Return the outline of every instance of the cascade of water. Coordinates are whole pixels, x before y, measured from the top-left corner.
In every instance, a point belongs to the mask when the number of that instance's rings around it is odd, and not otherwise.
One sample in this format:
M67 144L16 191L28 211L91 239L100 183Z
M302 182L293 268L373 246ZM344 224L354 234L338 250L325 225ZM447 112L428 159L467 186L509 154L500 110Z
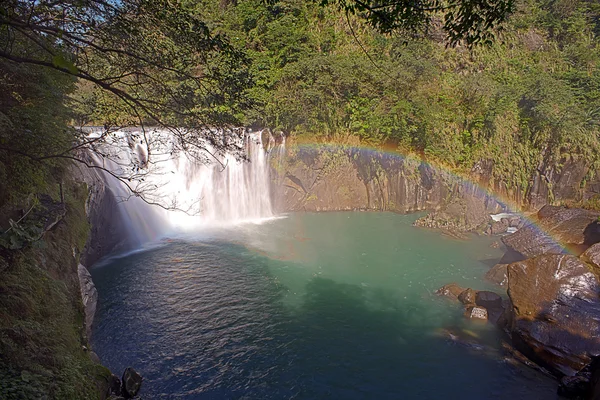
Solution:
M112 162L96 156L95 163L103 166L119 175L133 171L140 171L134 179L125 183L140 190L148 202L161 204L169 210L147 204L141 198L133 197L125 184L105 173L105 179L115 195L124 200L119 206L138 242L154 240L159 233L166 234L177 228L191 229L207 225L233 224L270 218L274 215L271 199L271 180L270 176L271 162L279 162L275 158L284 157L284 141L275 139L270 131L252 133L246 132L243 137L247 161L239 161L229 154L210 164L203 163L183 152L173 154L168 148L169 140L167 131L156 131L150 134L160 138L163 148L158 151L156 145L149 156L146 141L132 139L140 132L130 131L117 134L110 147ZM267 143L263 143L263 137L268 137Z

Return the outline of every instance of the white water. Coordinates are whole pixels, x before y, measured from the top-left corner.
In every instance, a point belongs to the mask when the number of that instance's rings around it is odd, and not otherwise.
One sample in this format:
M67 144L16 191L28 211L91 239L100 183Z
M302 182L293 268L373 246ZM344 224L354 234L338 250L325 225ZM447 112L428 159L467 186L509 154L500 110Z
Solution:
M120 211L130 229L129 235L136 238L137 246L166 236L211 227L252 222L259 223L274 217L271 195L270 162L277 162L277 158L283 156L284 143L275 146L275 140L270 132L249 133L240 131L240 146L244 147L248 160L237 160L232 154L219 155L208 164L183 152L173 151L168 131L147 132L145 141L140 131L130 130L115 132L111 143L102 148L108 157L94 155L94 162L122 177L132 177L121 182L104 172L105 179L115 195L122 200L119 205ZM142 192L142 197L133 196L127 185ZM262 137L268 137L268 143L262 144Z

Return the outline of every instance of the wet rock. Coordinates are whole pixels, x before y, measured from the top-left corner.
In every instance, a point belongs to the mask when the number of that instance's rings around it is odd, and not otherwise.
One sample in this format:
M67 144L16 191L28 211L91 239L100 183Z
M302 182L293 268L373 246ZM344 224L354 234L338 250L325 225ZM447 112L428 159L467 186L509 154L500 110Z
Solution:
M557 392L561 396L571 399L575 399L584 397L589 391L590 384L589 380L582 376L566 376L561 379Z
M135 397L140 390L143 378L131 367L125 368L122 378L122 395L126 398L131 398Z
M479 306L468 306L464 314L467 318L472 319L487 321L488 319L488 312L486 308Z
M78 264L78 274L81 296L84 308L86 333L88 338L91 336L91 328L97 306L98 294L89 272L85 266Z
M509 225L505 218L500 221L494 221L492 220L488 228L487 228L485 233L489 234L490 235L499 235L503 233L506 233L509 227Z
M468 196L455 199L443 208L415 221L414 225L419 226L446 230L456 232L467 232L476 231L483 228L484 230L491 225L492 221L489 211L486 207L485 202L475 196Z
M496 249L500 248L500 244L501 245L499 241L495 241L490 244L490 248L492 248Z
M475 304L479 306L485 307L487 309L502 309L502 300L501 296L493 292L489 291L477 291L475 298Z
M548 254L508 265L508 294L511 300L510 319L507 328L516 348L532 360L552 371L555 375L573 375L591 361L591 357L600 354L600 338L597 334L600 330L600 286L596 277L581 260L573 256Z
M111 375L108 379L108 391L107 395L109 396L113 396L120 397L122 393L121 386L121 381L116 375L112 374Z
M508 264L497 264L489 270L485 275L485 278L489 281L501 286L506 286L508 282L507 271Z
M600 243L597 243L588 248L580 257L584 261L590 264L594 268L596 272L600 272Z
M465 289L459 286L455 283L451 283L445 285L439 289L435 292L438 295L450 298L454 300L457 300L459 295L465 290Z
M470 288L468 288L459 294L458 299L460 302L466 305L473 305L475 304L476 296L476 291Z
M531 258L543 254L559 254L564 253L564 249L559 243L565 244L572 252L579 254L593 244L600 241L600 225L598 221L599 212L581 209L545 205L538 213L533 223L523 227L513 234L505 236L501 239L508 249L520 254L524 258Z

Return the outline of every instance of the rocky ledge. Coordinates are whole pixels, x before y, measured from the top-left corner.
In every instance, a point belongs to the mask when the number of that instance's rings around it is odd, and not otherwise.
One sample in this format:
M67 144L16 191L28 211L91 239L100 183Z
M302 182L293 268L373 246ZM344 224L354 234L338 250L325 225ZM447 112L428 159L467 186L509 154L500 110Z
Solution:
M512 234L501 238L508 250L501 261L484 276L501 287L505 287L508 298L504 300L496 293L476 291L472 289L464 289L455 284L449 284L438 290L438 294L458 300L466 306L466 316L472 319L486 319L494 323L507 334L511 350L527 358L522 360L528 365L548 371L561 380L559 395L572 398L600 398L600 309L600 238L599 213L587 210L552 206L545 206L531 218L531 222Z

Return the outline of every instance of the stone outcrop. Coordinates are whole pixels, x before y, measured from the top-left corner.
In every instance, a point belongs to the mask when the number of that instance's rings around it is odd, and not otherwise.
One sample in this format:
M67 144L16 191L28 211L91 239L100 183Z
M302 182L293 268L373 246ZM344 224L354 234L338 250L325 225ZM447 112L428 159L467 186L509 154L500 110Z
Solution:
M470 319L487 320L496 325L505 311L505 306L502 297L494 292L486 291L478 291L470 288L464 289L456 284L452 283L443 286L435 292L438 296L443 296L450 299L460 301L465 307L465 317Z
M565 252L564 246L576 254L580 254L591 245L600 241L600 224L598 220L600 213L583 209L552 206L546 205L532 218L535 222L524 227L512 234L501 239L509 251L523 259L534 257L543 254L560 254Z
M496 211L501 208L493 197L480 190L476 185L417 160L389 154L366 151L350 147L339 147L309 148L293 146L287 149L287 154L281 163L273 167L273 196L277 211L317 211L364 210L391 211L405 213L423 210L436 210L455 199L470 199L485 209Z
M467 196L455 199L440 210L433 212L426 216L419 219L415 222L415 226L449 230L461 232L479 231L496 234L506 232L508 226L499 222L497 223L492 220L490 216L491 212L495 211L496 205L494 202L491 210L488 206L480 197L472 196Z
M91 328L96 310L98 297L97 291L90 274L86 267L79 263L77 269L82 301L83 302L85 317L85 326L88 339L91 337Z
M508 265L508 293L511 301L510 318L507 328L515 346L529 358L557 375L573 375L590 363L591 357L600 354L600 318L600 285L597 278L585 263L573 255L555 254L547 254Z

